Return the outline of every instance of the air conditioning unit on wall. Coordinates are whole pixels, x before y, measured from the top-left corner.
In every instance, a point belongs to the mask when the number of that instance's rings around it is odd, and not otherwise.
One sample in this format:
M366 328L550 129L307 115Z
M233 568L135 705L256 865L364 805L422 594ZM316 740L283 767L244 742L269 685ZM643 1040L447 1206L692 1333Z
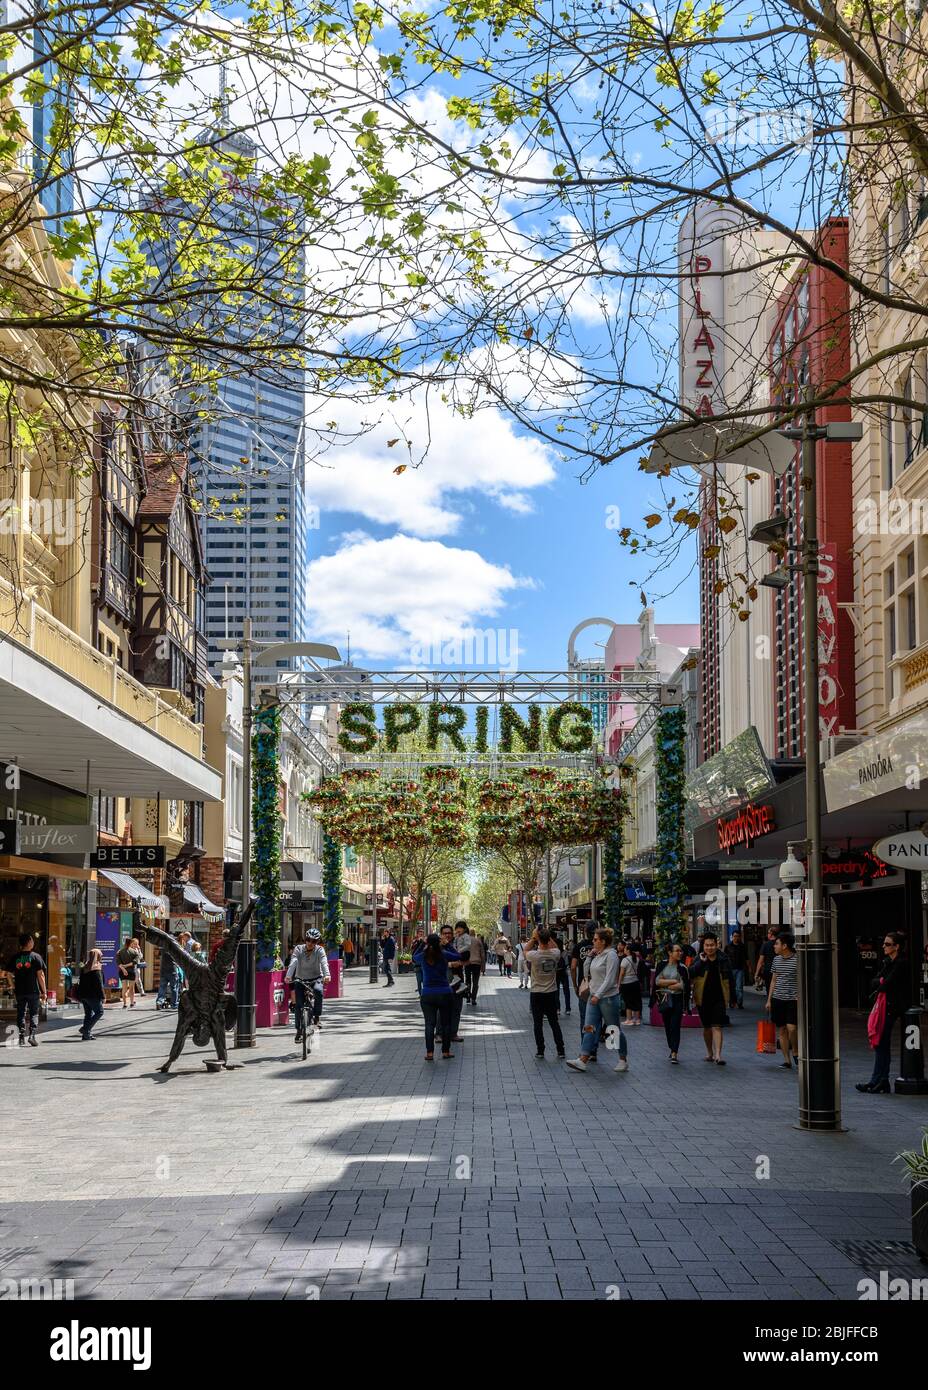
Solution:
M830 735L824 738L821 743L821 755L824 762L858 745L867 735L862 732L845 733L835 735Z

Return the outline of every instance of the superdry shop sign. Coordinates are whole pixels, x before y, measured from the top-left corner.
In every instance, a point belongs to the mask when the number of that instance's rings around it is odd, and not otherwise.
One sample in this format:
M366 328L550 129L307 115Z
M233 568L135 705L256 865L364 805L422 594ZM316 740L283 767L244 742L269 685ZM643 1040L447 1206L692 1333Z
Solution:
M896 867L921 871L928 871L928 840L921 830L904 831L883 838L874 845L873 852L878 859Z
M750 847L760 837L776 829L775 809L770 805L755 805L749 802L731 817L720 817L717 821L718 849L731 855L738 846Z
M99 846L90 856L91 867L100 868L164 868L166 863L166 848L162 845L139 845L131 846L120 845L116 846Z

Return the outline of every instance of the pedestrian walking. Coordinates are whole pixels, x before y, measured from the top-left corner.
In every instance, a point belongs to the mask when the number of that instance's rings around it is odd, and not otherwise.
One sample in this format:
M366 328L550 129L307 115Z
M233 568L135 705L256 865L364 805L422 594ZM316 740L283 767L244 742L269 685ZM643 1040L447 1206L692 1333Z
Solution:
M285 976L285 981L292 985L295 995L295 1041L299 1042L302 1038L304 1005L308 995L312 995L314 1026L319 1027L321 1023L325 983L331 978L326 952L321 943L321 932L315 927L305 933L304 942L296 947Z
M484 945L480 937L473 933L468 932L466 922L460 920L456 925L456 934L459 927L465 928L462 935L466 936L469 944L468 948L469 952L464 968L464 973L466 986L465 997L472 1007L476 1006L479 988L480 976L484 967L486 958ZM461 950L460 944L456 940L454 949Z
M638 962L634 943L629 943L625 948L619 963L619 990L626 1013L626 1026L640 1026L642 1007L642 991L639 979Z
M96 947L89 951L87 959L82 966L77 989L79 999L84 1009L84 1019L80 1030L81 1040L93 1040L93 1027L103 1015L105 998L104 985L102 951Z
M126 941L116 955L116 959L121 988L122 1008L135 1007L135 996L138 964L143 957L137 939L133 937Z
M519 941L516 948L516 959L518 980L520 989L530 989L530 970L527 962L525 958L526 946L526 941Z
M463 1042L459 1029L466 987L463 974L464 962L455 948L453 928L448 924L441 926L440 939L443 950L452 952L453 956L449 958L449 962L446 976L452 996L452 1012L451 1017L453 1042Z
M744 1009L743 997L747 966L747 950L742 938L741 931L736 929L731 932L731 936L725 952L732 970L735 1006L740 1010Z
M418 958L427 941L421 926L417 931L410 948L411 957L416 980L417 993L421 998L423 973L421 962Z
M586 961L592 954L596 923L591 921L585 924L584 936L575 943L570 954L569 967L571 981L578 1003L581 1046L584 1039L584 1026L589 987L583 988ZM594 1061L597 1057L597 1047L595 1045L591 1056Z
M723 1030L731 997L732 983L731 969L725 956L718 949L718 939L714 933L706 933L703 939L703 949L690 970L693 992L702 1025L707 1054L705 1060L721 1066L727 1065L722 1058Z
M561 954L554 943L549 929L542 927L535 929L525 946L524 959L530 975L530 1003L537 1057L543 1060L545 1053L545 1043L543 1023L546 1019L552 1032L558 1058L565 1059L565 1046L557 1015L557 964Z
M769 993L770 982L772 974L772 966L775 954L774 942L777 936L777 929L773 927L768 927L765 940L761 945L756 967L754 979L755 987L763 989L765 993Z
M678 942L669 947L666 957L656 968L653 991L650 1001L652 1007L657 1006L663 1023L672 1065L678 1063L683 1015L689 1007L690 993L690 975L683 961L683 948Z
M163 949L160 954L160 970L159 985L156 1001L156 1009L174 1009L178 1007L181 980L181 973L175 959Z
M47 967L43 958L35 949L35 938L29 931L19 935L19 950L9 961L5 973L12 977L16 1002L19 1046L24 1046L26 1042L26 1017L29 1019L28 1043L32 1046L38 1046L38 1028L41 1005L47 1002Z
M387 982L384 988L391 987L395 984L393 973L392 964L396 954L396 944L391 932L387 928L381 935L381 951L384 972L387 978Z
M350 937L345 937L343 944L342 956L346 971L352 967L354 961L355 949L353 941Z
M904 951L906 937L900 932L890 932L885 935L883 943L884 959L875 979L871 994L874 1010L870 1017L869 1031L871 1044L875 1051L873 1072L869 1083L856 1083L856 1090L866 1093L891 1093L890 1078L892 1035L895 1024L905 1013L911 1001L910 969Z
M784 931L779 933L773 943L775 953L772 965L771 980L765 1006L776 1029L783 1060L779 1065L784 1069L790 1069L797 1049L798 1019L798 960L795 950L795 943L791 933Z
M560 953L557 970L557 981L558 1015L561 1011L560 1007L561 993L563 991L564 1005L564 1013L571 1014L571 983L568 959L561 938L555 933L553 939Z
M616 1041L619 1058L614 1070L619 1073L628 1072L627 1041L621 1025L621 996L619 984L620 958L618 951L613 946L614 934L611 928L604 927L595 929L590 952L584 962L583 992L587 996L580 1052L579 1056L566 1064L573 1070L584 1072L598 1046L601 1029L605 1026L608 1047Z
M422 973L422 991L420 995L420 1005L424 1016L426 1049L425 1060L431 1062L434 1058L434 1043L436 1028L440 1032L442 1059L452 1059L451 1043L453 1032L454 996L449 980L449 973L460 961L459 955L450 945L444 945L440 935L432 932L427 939L417 938L412 947L413 962L417 962Z
M496 954L499 967L499 974L511 978L512 973L513 953L512 947L508 937L500 933L494 943L494 950Z

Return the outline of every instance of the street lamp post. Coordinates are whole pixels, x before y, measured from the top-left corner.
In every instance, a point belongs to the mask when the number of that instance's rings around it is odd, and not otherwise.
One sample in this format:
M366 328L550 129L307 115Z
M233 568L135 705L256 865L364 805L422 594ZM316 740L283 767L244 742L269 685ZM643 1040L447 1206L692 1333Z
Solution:
M217 643L222 648L242 651L243 690L242 865L242 912L250 899L252 821L251 750L252 727L253 667L255 658L272 663L281 660L303 657L341 661L340 652L332 646L315 643L286 643L259 645L252 638L252 619L244 617L241 641L226 638ZM252 918L237 949L235 975L236 1013L235 1048L250 1048L256 1045L256 943Z
M804 931L796 939L798 961L799 1129L814 1131L837 1131L841 1130L840 1074L835 933L830 909L825 907L822 877L821 744L819 715L818 584L819 579L816 455L817 441L851 441L862 437L862 425L846 422L817 425L811 407L806 413L801 427L781 430L781 435L801 443L802 532L800 569L803 579L804 732L807 872ZM756 527L752 539L765 540L764 527L778 528L784 517Z

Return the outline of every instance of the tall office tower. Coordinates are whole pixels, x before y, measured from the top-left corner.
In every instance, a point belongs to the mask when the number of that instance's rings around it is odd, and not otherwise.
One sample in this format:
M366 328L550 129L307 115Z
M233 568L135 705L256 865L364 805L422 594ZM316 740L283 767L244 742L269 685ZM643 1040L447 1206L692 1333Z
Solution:
M46 226L52 234L63 234L62 221L74 212L73 150L55 127L56 115L72 105L71 77L67 67L67 57L60 61L51 59L53 48L74 24L69 16L49 16L39 8L33 24L33 59L39 66L33 75L36 92L32 103L33 175L40 200L47 215ZM5 4L0 16L0 22L6 22Z
M194 389L180 372L177 396L179 413L186 418L187 446L203 509L202 530L210 586L207 593L206 628L209 667L218 674L223 656L219 640L241 638L244 617L251 616L254 640L264 643L305 641L306 511L304 437L304 370L296 354L283 350L244 362L236 347L272 338L289 344L301 338L306 288L301 246L294 256L303 224L282 226L279 204L266 201L257 171L258 149L249 138L235 134L213 139L219 162L227 155L222 195L205 206L186 208L175 196L160 201L166 236L148 249L162 280L156 288L169 296L183 277L174 260L181 239L198 236L204 226L221 231L223 242L241 261L241 291L218 300L208 283L185 291L209 339L230 342L230 351L207 346L198 365L211 372L207 384Z

